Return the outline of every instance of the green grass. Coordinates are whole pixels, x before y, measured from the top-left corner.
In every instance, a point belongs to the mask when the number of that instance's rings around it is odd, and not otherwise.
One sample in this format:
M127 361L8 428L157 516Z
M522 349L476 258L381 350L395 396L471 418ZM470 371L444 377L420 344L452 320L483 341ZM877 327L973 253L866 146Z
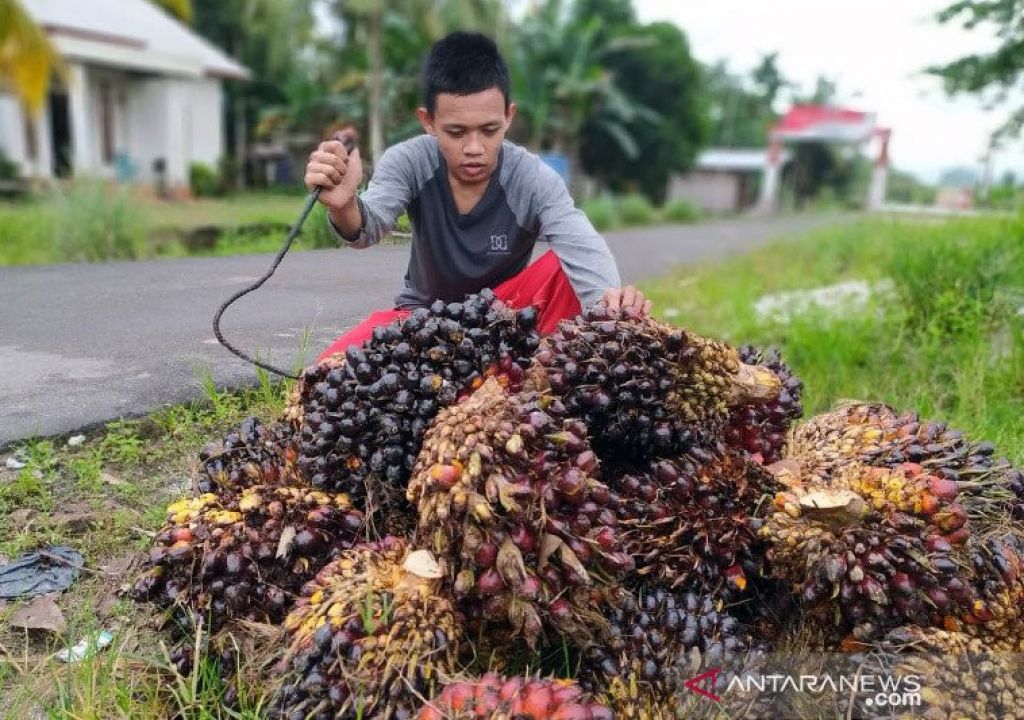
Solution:
M639 193L620 196L604 195L584 201L580 207L597 230L602 232L630 227L664 224L692 223L700 220L702 213L691 203L684 200L671 201L660 207L653 206L647 198Z
M672 323L736 343L778 344L805 384L808 415L844 399L879 400L947 421L978 439L990 439L1017 464L1024 460L1024 317L1017 314L1024 300L1024 220L971 220L926 224L904 221L873 220L827 229L712 266L683 269L643 287L655 301L656 311ZM48 439L24 444L25 469L15 472L0 470L0 554L11 556L45 542L68 542L86 554L89 568L144 548L163 519L165 504L179 494L201 447L250 413L268 419L278 416L289 388L260 373L258 385L240 393L224 393L205 377L205 401L172 407L145 418L113 422L75 449ZM187 718L258 718L266 696L257 685L240 687L242 710L227 710L211 659L203 657L190 677L176 676L170 669L159 635L145 628L145 610L123 601L103 623L94 613L111 581L86 573L60 601L71 628L62 636L44 642L11 632L4 624L15 605L0 610L0 717L22 718L35 706L56 718L182 717ZM786 324L757 318L752 308L765 293L813 288L849 279L892 280L893 296L839 317L812 311ZM46 522L45 513L69 502L85 502L103 513L103 526L88 535L66 537ZM70 667L53 661L51 653L102 626L119 628L113 645L90 660ZM545 663L571 669L575 661L565 645L551 648ZM26 527L15 527L8 517L14 509L34 509L39 516Z
M196 456L207 442L224 434L246 416L255 415L268 422L279 417L292 384L275 382L261 371L254 386L238 392L220 391L208 376L202 379L206 395L201 401L169 407L148 417L110 422L102 430L89 433L83 445L70 448L63 439L30 441L13 450L27 465L16 472L0 468L0 556L11 558L45 544L66 544L78 549L86 559L86 570L57 601L68 622L68 630L56 637L27 636L10 628L6 621L20 603L0 604L0 718L23 719L38 711L48 718L93 720L176 717L208 720L264 717L267 688L241 683L237 709L231 709L222 701L227 688L219 679L213 658L201 656L194 672L185 678L172 671L163 637L150 626L149 610L114 595L129 576L110 578L99 569L144 550L164 520L168 503L188 493ZM57 661L52 653L104 628L115 630L114 644L89 659L71 666ZM96 526L83 534L54 524L50 515L71 507L93 512ZM100 613L104 598L111 607Z
M806 385L805 406L808 413L820 412L845 399L876 400L946 421L978 439L991 440L1016 463L1024 462L1024 318L1017 311L1024 303L1024 220L977 219L927 224L908 221L866 221L825 230L713 266L685 269L645 286L659 313L674 323L736 343L777 344ZM892 300L877 299L868 307L836 317L813 311L788 324L758 319L753 310L755 301L766 293L813 288L851 279L876 280L888 277L896 287Z
M245 192L221 198L206 198L177 202L134 196L130 191L93 183L78 183L25 202L0 203L0 266L69 262L143 259L189 256L217 256L275 252L281 247L288 228L296 221L305 201L304 195L263 192ZM323 205L314 207L293 247L297 250L338 247L337 242L327 228ZM193 237L197 230L213 227L220 233L212 245ZM398 221L397 231L408 232L408 219L403 215Z

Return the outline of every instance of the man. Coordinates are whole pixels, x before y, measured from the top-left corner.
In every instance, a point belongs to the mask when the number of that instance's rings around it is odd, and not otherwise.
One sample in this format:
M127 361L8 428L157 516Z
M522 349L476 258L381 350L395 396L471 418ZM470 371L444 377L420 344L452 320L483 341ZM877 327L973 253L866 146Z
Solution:
M577 315L581 309L602 301L611 308L630 307L647 315L651 303L634 287L621 288L617 268L606 243L574 203L560 177L534 154L504 139L517 110L509 98L509 72L494 43L484 35L456 32L435 43L426 61L422 79L423 103L416 113L426 133L391 147L379 159L366 192L356 193L364 175L358 148L349 153L339 140L323 142L311 155L304 178L307 188L323 187L319 200L328 208L331 230L352 248L364 248L378 242L404 210L408 212L414 235L404 289L395 297L395 310L374 312L367 320L334 342L321 357L342 351L369 338L374 327L406 315L412 308L426 306L439 299L449 303L488 287L511 307L538 306L538 330L550 333L561 319ZM529 261L537 238L546 238L552 249L531 265Z

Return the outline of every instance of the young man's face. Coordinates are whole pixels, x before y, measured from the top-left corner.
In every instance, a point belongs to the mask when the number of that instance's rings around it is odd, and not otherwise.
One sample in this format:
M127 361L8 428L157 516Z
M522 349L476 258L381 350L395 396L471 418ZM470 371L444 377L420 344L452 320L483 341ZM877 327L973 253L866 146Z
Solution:
M511 103L506 113L504 94L496 87L478 93L462 96L444 93L438 95L435 104L435 111L432 117L424 107L418 109L417 114L425 130L436 137L448 167L449 173L454 179L464 184L474 184L488 181L496 168L501 146L516 111L515 103Z

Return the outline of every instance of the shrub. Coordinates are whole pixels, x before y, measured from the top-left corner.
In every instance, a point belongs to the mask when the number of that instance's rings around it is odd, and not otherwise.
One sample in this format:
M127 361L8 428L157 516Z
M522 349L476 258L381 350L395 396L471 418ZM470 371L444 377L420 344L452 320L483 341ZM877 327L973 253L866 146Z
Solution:
M643 225L652 223L654 215L654 210L650 202L645 196L638 194L631 194L623 197L619 203L619 213L624 224L628 226L631 225Z
M700 216L700 212L693 203L684 199L678 199L666 203L662 210L662 218L665 222L678 223L689 223L696 222Z
M0 148L0 181L8 181L18 179L20 173L18 164L7 157Z
M218 164L219 188L222 194L227 194L232 193L238 190L238 177L240 165L236 158L228 155L222 156Z
M317 203L304 224L301 232L301 236L305 244L313 248L330 248L337 247L339 243L328 226L327 209L321 203Z
M142 250L146 228L142 213L124 188L112 189L97 181L74 184L68 191L56 193L53 230L61 259L68 261L99 261L137 258Z
M202 163L192 163L189 167L189 179L191 191L194 197L213 197L221 194L221 183L217 172L214 168Z
M593 198L583 203L582 209L588 217L595 228L600 231L610 229L619 224L619 218L617 209L613 200L607 197Z

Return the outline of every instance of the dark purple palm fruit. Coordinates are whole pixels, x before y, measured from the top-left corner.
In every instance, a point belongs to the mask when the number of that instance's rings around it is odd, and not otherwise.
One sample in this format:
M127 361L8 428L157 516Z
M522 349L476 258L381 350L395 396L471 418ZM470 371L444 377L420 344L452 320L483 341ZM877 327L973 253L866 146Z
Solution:
M770 464L780 460L790 426L804 414L801 400L803 393L803 383L782 359L777 348L762 350L751 345L745 345L739 349L740 360L746 364L766 367L776 374L783 386L777 397L771 400L749 403L732 408L725 434L726 445L746 452L761 463Z
M354 502L371 510L395 507L403 512L402 497L426 428L439 410L450 405L493 375L514 388L522 382L524 371L539 343L536 327L536 308L511 311L487 289L460 302L436 302L429 308L416 309L406 318L375 329L369 341L306 371L298 399L300 424L299 466L315 487L349 493Z
M765 576L765 543L757 535L771 508L771 501L783 487L766 469L742 455L734 452L719 456L663 458L642 463L604 463L601 478L610 489L619 524L619 534L624 548L633 558L637 575L650 585L693 591L705 596L737 601L747 596L750 584Z
M296 464L298 452L298 437L291 423L277 422L265 426L257 417L248 417L218 442L208 444L199 454L200 467L194 484L197 493L218 493L239 491L248 486L280 483L294 485L299 483Z
M305 487L271 485L246 487L241 493L222 497L206 494L171 504L166 521L144 561L144 568L132 591L136 599L175 609L183 630L188 631L196 621L203 621L203 626L216 632L229 618L281 623L297 590L338 553L354 544L363 534L364 517L344 494L327 493Z
M531 384L561 398L570 414L583 420L589 429L596 453L603 457L628 457L641 458L680 455L695 447L722 450L721 436L729 417L729 407L756 399L775 397L780 383L770 371L741 364L737 351L726 345L627 311L618 313L599 305L575 320L561 323L556 331L545 339L534 359L539 371L530 373Z
M595 633L591 643L582 651L583 663L578 676L584 687L597 690L607 686L616 678L631 677L664 698L685 690L683 683L702 669L718 667L728 671L738 669L750 661L751 652L764 652L768 648L755 639L750 628L740 621L721 603L696 593L646 587L634 593L623 594L616 605L607 615L607 623Z

